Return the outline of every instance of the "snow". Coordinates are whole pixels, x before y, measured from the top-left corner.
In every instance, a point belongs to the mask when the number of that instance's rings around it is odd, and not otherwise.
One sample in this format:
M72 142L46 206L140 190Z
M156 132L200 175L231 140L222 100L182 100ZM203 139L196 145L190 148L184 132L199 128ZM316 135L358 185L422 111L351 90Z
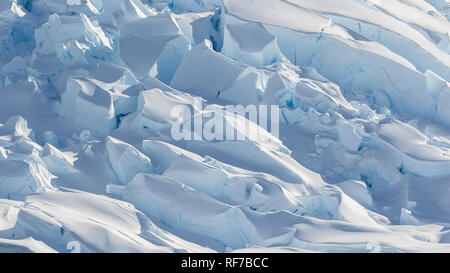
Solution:
M51 184L53 176L48 170L44 162L35 154L31 154L11 153L6 160L0 161L0 196L3 198L9 198L17 196L25 196L37 192L41 192L55 189Z
M46 143L44 147L42 152L41 157L49 171L56 175L68 173L75 172L71 158L66 155L50 144Z
M136 174L142 173L151 172L152 168L151 160L146 156L140 152L134 147L126 143L111 137L107 137L106 144L106 149L108 157L109 162L111 165L115 174L117 175L118 179L121 184L127 184L133 179Z
M154 167L158 173L162 173L167 170L167 169L180 155L184 155L188 157L198 161L202 161L202 157L196 154L180 148L169 143L153 140L144 140L142 144L144 153L154 159L155 163Z
M2 146L7 146L11 145L14 141L22 137L26 138L30 135L31 131L28 127L28 123L27 122L23 117L19 116L13 116L15 117L10 117L0 128L0 138L2 142L6 142Z
M163 128L170 128L171 124L177 121L179 117L171 115L172 109L177 105L192 105L194 98L187 94L179 92L177 93L171 92L167 92L157 88L146 90L139 93L137 100L137 110L133 114L126 117L123 122L125 127L129 127L133 130L147 129L152 130L160 130Z
M0 249L2 253L40 253L38 252L45 253L55 253L56 251L46 245L42 242L34 240L34 239L30 238L32 237L18 240L0 239Z
M42 0L28 1L4 0L0 7L0 252L266 252L370 252L375 244L383 252L448 252L450 248L450 107L450 5L448 0L392 0L342 1L320 0ZM266 105L271 109L268 121L276 130L265 129L262 116L255 120L245 113L246 107L262 110ZM176 138L174 133L181 120L186 123L188 138ZM244 108L244 115L232 115L229 105ZM220 130L212 118L221 117L226 130ZM239 139L229 139L228 129L238 132Z
M107 54L112 48L111 42L100 27L94 25L86 15L82 14L78 16L60 16L56 14L52 14L49 18L47 23L43 25L35 31L36 47L36 52L42 54L50 55L51 54L57 54L59 60L63 62L76 61L80 62L85 61L85 53L93 57L99 55Z
M266 178L235 171L230 167L219 162L200 162L182 155L180 155L162 175L180 181L184 184L219 200L226 200L226 203L243 205L253 210L265 212L281 210L285 209L300 214L305 212L305 208L295 197L289 194L277 180L273 182ZM207 183L203 182L206 178Z
M62 94L60 116L73 119L78 124L90 130L105 134L116 127L116 119L114 113L113 97L111 93L89 79L75 78L71 78L67 80L67 84L65 92Z
M341 188L343 192L363 206L369 209L373 207L373 201L369 191L366 186L367 185L360 181L349 180L351 181L345 181L335 184L340 188Z
M157 15L139 19L123 24L120 28L119 48L120 52L120 56L137 78L142 79L149 75L149 73L153 65L165 48L166 43L180 36L181 32L174 18L168 13L162 13Z
M234 248L245 247L249 239L254 236L252 231L252 227L241 210L222 203L204 194L198 192L191 188L187 187L175 180L161 176L146 174L140 174L128 185L124 198L149 215L158 219L173 228L182 229L204 235L220 241Z
M267 32L267 31L261 23L250 23L252 22L244 24L226 24L224 32L224 44L222 48L222 53L230 58L241 61L250 65L257 66L262 66L269 65L278 61L282 58L282 54L279 49L274 36Z
M310 10L304 9L287 1L267 0L252 0L248 1L244 0L223 0L224 6L227 15L231 15L246 20L260 22L267 24L280 26L284 28L295 30L308 33L320 32L323 27L330 24L330 20L324 16Z
M193 48L183 60L176 72L170 84L171 87L180 90L191 90L197 94L201 94L208 97L213 97L217 96L219 92L225 91L237 78L245 70L246 66L240 64L216 52L206 43L201 43ZM222 71L225 73L215 73L215 71ZM211 79L207 81L202 81L205 78Z
M184 11L190 11L199 12L206 10L210 10L210 9L221 5L221 1L219 0L175 0L171 2L172 9L173 8L176 12L177 10Z
M106 252L112 247L117 252L165 252L174 251L181 247L177 244L183 240L174 241L174 237L157 228L149 219L136 210L129 203L100 196L78 192L63 192L56 195L50 194L37 195L28 197L24 203L19 205L20 210L17 216L17 222L14 228L17 239L31 235L45 241L52 241L51 245L58 251L66 251L67 242L76 241L81 242L81 252ZM187 243L186 247L194 252L196 247ZM98 221L93 219L103 219Z
M319 4L315 1L301 0L288 0L287 2L299 7L319 12L322 14L330 15L335 21L361 34L366 37L370 37L369 33L378 34L377 38L380 43L391 49L396 53L402 56L407 57L424 73L424 68L425 62L429 62L433 69L438 67L444 77L448 77L450 58L445 52L438 49L436 45L411 26L399 20L399 13L403 13L408 8L399 1L392 1L394 4L388 2L384 5L377 1L371 1L367 5L350 0L341 1L337 5L335 1L328 0ZM414 17L416 21L406 22L414 26L419 19L421 27L426 24L428 17L424 12L419 13L420 17L413 13L418 10L413 10L414 12L409 11L407 16L408 20ZM410 46L408 41L402 44L402 48L398 46L395 36L399 35L402 39L406 39L414 44ZM391 32L395 35L392 39L383 39L385 29L389 37ZM383 6L389 6L388 12L397 11L390 16L384 12ZM424 61L421 50L433 56ZM444 26L449 24L445 21L439 23L442 29L449 29ZM421 46L417 51L409 47L417 48L417 44ZM376 11L377 6L381 6L382 11ZM372 32L371 28L377 29Z
M434 146L428 145L428 138L419 132L413 127L393 121L387 121L379 127L379 137L393 146L401 152L404 157L403 162L404 171L409 171L414 174L420 176L443 176L448 175L449 167L449 155L445 153L440 149ZM408 139L408 144L403 141L404 137Z

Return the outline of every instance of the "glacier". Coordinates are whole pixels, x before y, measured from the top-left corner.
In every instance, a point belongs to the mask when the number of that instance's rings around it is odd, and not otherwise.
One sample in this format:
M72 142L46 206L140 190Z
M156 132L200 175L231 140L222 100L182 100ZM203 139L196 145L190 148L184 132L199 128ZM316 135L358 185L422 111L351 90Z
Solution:
M374 243L384 252L450 252L450 1L443 0L128 0L2 0L0 4L0 252L161 252L165 253L264 252L370 252ZM276 134L246 113L230 117L229 105L262 109L266 106L277 106L268 122L279 126ZM200 124L213 131L217 138L207 139L193 133L189 139L175 139L172 129L181 119L193 130ZM243 137L231 140L212 118L217 110L225 113L223 124ZM191 117L173 110L178 107L189 110ZM264 138L251 138L253 132L259 132Z

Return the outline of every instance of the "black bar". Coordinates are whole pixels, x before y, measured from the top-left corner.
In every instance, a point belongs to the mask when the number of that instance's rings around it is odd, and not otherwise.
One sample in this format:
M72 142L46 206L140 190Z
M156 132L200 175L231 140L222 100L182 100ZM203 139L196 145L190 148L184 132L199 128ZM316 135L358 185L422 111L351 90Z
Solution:
M106 268L113 268L117 272L140 272L147 273L160 272L179 273L202 272L222 272L239 273L256 272L260 273L271 272L309 272L313 270L348 270L355 269L359 272L364 272L376 270L385 271L391 269L396 265L401 266L404 272L405 267L420 268L427 264L436 266L445 264L450 257L448 254L302 254L280 253L263 253L259 254L0 254L0 262L4 268L10 267L15 270L29 268L28 266L52 269L58 269L58 272L70 270L74 272L93 272L97 270L104 273ZM214 266L210 265L214 260Z

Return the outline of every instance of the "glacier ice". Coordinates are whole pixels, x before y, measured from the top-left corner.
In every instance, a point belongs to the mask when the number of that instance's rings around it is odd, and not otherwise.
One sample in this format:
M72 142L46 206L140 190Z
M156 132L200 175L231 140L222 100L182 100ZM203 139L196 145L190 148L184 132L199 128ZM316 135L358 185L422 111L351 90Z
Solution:
M84 126L88 129L105 134L116 127L116 119L114 109L113 97L110 91L104 89L89 79L75 78L71 78L67 80L66 89L61 98L61 108L60 113L62 117L71 118L78 124Z
M216 199L225 201L230 204L242 205L256 211L267 212L281 210L287 210L299 214L306 214L306 208L297 200L284 189L281 183L273 182L268 178L239 172L234 170L230 167L219 162L200 162L183 155L180 155L169 167L163 174L164 176L175 179L187 185ZM208 183L202 182L202 178L207 178Z
M213 9L213 8L221 5L221 1L219 0L170 0L172 1L166 0L158 0L155 2L169 2L171 7L172 8L176 11L180 11L187 12L191 11L196 12L207 11Z
M53 175L48 171L47 167L43 161L37 154L33 153L29 154L17 153L14 152L9 154L7 158L0 161L0 194L1 198L13 198L16 196L25 196L37 192L41 192L55 189L51 182Z
M234 248L242 247L249 243L248 240L254 240L253 228L239 208L235 208L217 201L210 197L184 185L177 181L166 177L149 174L139 174L128 184L124 199L130 202L143 211L152 217L157 217L161 221L174 228L183 229L217 239ZM201 209L202 213L195 217L193 217Z
M14 159L16 156L10 156L8 160L4 160L0 162L0 168L3 174L0 180L0 184L1 188L0 195L3 198L7 198L16 195L24 195L45 190L49 188L51 189L50 185L51 177L50 173L45 169L45 165L36 161L32 158L24 159Z
M364 182L360 181L348 180L350 181L345 181L335 184L340 188L341 188L343 192L363 206L367 208L369 208L373 207L373 200L371 195L368 189L366 184Z
M152 167L151 160L146 156L140 152L134 147L126 143L111 137L107 137L106 144L106 149L108 156L109 162L118 178L118 181L122 184L127 184L133 179L135 175L141 173L152 172Z
M192 158L198 161L202 161L202 157L194 153L188 151L166 142L149 140L144 140L142 144L143 150L144 153L154 159L154 168L158 173L162 173L168 169L172 164L180 155L184 155L190 158Z
M191 90L204 96L213 97L217 96L220 92L224 92L231 83L233 83L241 73L245 70L246 67L214 51L211 45L205 42L195 46L183 60L176 72L170 84L171 87L180 90ZM216 73L213 71L224 71L224 73ZM201 81L205 78L211 79L208 81Z
M77 240L82 252L248 252L259 251L368 252L367 244L378 243L382 252L449 252L450 188L450 69L449 2L445 0L330 1L295 0L5 0L0 2L0 252L68 252L67 243ZM229 106L278 106L270 121L278 121L279 129L271 132L263 124L244 115L229 115ZM181 120L195 129L198 120L215 134L214 140L190 132L190 138L175 138L172 130ZM232 141L211 123L216 111L224 111L223 123L243 137ZM175 106L190 110L190 117L172 111ZM262 138L251 138L253 132L261 133Z
M73 164L69 158L56 148L50 144L46 143L42 151L41 157L45 164L48 170L53 174L57 175L67 173L74 172Z
M146 217L136 210L129 203L100 196L83 193L74 191L55 195L50 193L41 195L27 197L24 203L17 205L19 211L17 217L16 223L13 228L16 234L16 240L32 235L43 241L53 241L48 246L58 251L67 251L66 247L68 242L75 240L81 240L80 246L82 252L108 252L109 247L113 247L121 252L164 252L175 251L180 248L175 237L159 229ZM199 251L203 248L190 245L191 251ZM93 220L101 215L102 221ZM63 210L54 209L62 206ZM114 238L112 243L110 238ZM81 210L74 208L82 208Z
M223 38L222 53L229 57L254 66L264 66L272 64L283 58L283 56L277 45L276 37L268 32L261 23L256 23L248 22L250 23L238 24L227 24L223 26L224 30Z
M28 126L28 122L23 117L19 116L13 116L8 119L5 124L0 125L0 142L2 146L10 147L15 141L19 141L24 138L28 138L32 130Z
M189 93L196 95L201 95L207 98L219 98L239 104L257 104L261 99L267 78L264 73L253 68L236 62L229 58L214 51L211 44L205 41L193 48L180 64L170 84L171 87L180 90L191 90ZM212 80L206 82L201 80L204 76ZM218 74L212 72L218 70L226 72ZM199 62L204 64L199 66Z
M90 61L85 57L96 58L108 58L108 54L111 54L113 49L111 42L100 27L94 25L88 17L82 13L80 16L59 16L55 14L50 15L47 23L43 25L35 31L36 47L35 52L48 55L52 54L56 54L60 62L83 63Z
M139 79L144 78L149 75L151 68L165 48L166 43L178 37L182 34L178 25L174 18L168 13L161 13L161 14L149 17L137 19L123 24L120 28L119 49L121 58Z

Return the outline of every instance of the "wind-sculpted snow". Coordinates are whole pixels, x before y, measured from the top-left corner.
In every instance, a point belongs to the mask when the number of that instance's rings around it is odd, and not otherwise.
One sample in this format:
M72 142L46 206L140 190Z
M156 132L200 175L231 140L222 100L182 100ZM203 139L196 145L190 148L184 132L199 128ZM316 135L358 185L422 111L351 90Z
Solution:
M278 251L371 252L374 245L382 252L448 252L450 248L450 29L450 3L446 0L340 0L88 0L72 1L50 0L2 0L0 9L0 252L227 252Z

